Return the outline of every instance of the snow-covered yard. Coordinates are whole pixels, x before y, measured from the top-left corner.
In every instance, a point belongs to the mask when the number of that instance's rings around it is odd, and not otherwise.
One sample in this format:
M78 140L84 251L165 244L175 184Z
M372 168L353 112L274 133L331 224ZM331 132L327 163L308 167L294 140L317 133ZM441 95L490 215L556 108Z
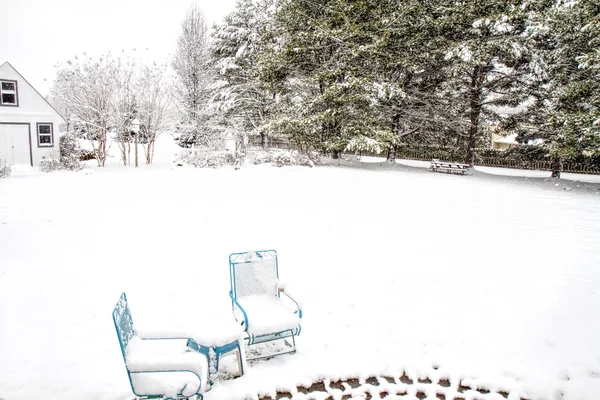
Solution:
M405 372L415 377L429 375L470 378L485 387L511 392L510 398L554 399L598 399L600 385L600 190L566 191L533 181L434 174L407 167L389 171L328 167L319 168L251 166L240 169L201 170L160 165L135 170L113 166L102 170L18 176L0 181L0 397L9 400L41 399L127 399L131 393L110 314L122 290L128 293L135 323L158 324L175 320L208 329L214 315L231 316L227 256L232 252L273 248L279 252L281 278L288 282L286 291L303 300L304 318L297 354L255 363L244 377L222 383L206 395L207 400L252 398L318 379ZM493 400L497 394L479 394L479 398Z

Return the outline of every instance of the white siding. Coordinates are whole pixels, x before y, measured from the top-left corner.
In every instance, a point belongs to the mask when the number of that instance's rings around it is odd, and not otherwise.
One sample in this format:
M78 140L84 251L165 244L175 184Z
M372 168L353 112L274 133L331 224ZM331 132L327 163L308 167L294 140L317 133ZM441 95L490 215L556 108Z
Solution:
M64 123L63 119L30 84L8 63L4 63L0 68L0 79L17 80L18 100L18 106L0 106L0 135L11 135L11 139L7 137L0 139L0 154L12 153L18 155L19 160L23 159L23 154L29 154L30 150L33 165L39 165L39 161L44 157L59 157L59 126ZM53 132L53 143L51 147L39 146L37 127L39 123L47 123L52 124ZM13 125L13 123L28 124L31 137L31 148L20 148L25 145L25 141L19 141L20 136L12 137L16 134L14 129L23 131L25 125ZM6 143L10 141L14 143L16 139L18 143L10 146Z

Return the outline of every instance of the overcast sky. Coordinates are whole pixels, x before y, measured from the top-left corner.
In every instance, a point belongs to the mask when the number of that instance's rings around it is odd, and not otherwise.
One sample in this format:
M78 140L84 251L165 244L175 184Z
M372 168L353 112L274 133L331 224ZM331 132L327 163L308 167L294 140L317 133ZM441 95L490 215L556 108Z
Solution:
M55 65L83 52L94 55L110 51L116 53L134 48L143 59L162 61L174 52L181 22L188 8L196 2L204 12L210 25L221 20L223 16L232 11L235 5L235 0L0 0L0 14L2 18L2 34L0 34L0 64L8 61L39 91L44 95L48 93L55 75Z

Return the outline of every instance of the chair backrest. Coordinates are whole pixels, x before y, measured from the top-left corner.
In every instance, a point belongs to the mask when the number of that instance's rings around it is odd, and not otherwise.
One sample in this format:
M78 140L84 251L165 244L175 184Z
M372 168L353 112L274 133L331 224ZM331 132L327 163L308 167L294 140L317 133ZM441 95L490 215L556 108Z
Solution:
M113 311L113 320L117 333L123 357L126 362L127 354L126 350L129 342L134 335L133 322L127 300L126 294L122 293Z
M278 265L277 254L275 250L263 250L240 253L234 253L229 256L230 268L230 283L233 296L237 299L245 296L263 294L269 294L275 296L279 296L278 283Z

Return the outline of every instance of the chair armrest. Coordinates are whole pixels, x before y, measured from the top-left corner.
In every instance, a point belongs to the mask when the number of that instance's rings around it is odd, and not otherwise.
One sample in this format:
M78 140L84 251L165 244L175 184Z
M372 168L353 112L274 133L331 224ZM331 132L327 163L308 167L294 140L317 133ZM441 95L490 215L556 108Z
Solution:
M302 314L303 316L302 310L298 302L287 293L284 290L280 289L280 294L282 294L284 295L292 301L296 305L297 309L297 311L295 311L299 314L299 318L302 318Z
M210 355L210 353L209 355L210 347L200 344L195 340L190 338L187 341L186 346L193 350L203 354L209 359Z
M232 291L229 292L229 297L231 298L232 302L232 304L238 307L241 311L243 315L244 319L245 330L248 331L249 324L247 314L245 310L243 308L235 298L232 293Z

